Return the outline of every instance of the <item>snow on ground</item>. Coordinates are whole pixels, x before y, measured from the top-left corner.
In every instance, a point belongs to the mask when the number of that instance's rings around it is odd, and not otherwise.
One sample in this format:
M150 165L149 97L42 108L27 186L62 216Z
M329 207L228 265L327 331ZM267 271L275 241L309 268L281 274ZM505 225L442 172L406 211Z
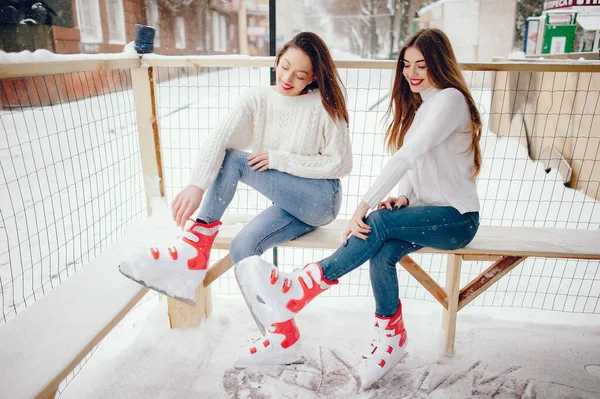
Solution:
M240 295L214 295L214 314L198 328L170 330L165 300L149 302L136 310L106 338L90 361L64 391L62 398L147 397L174 398L194 397L209 398L531 398L600 398L600 319L598 315L567 315L554 312L467 308L458 315L455 358L447 358L443 355L444 345L440 306L413 300L404 300L405 321L409 335L409 356L372 389L360 392L356 364L370 341L373 318L373 298L318 298L296 319L302 333L304 365L272 366L240 370L232 367L238 348L250 338L257 337L257 329Z

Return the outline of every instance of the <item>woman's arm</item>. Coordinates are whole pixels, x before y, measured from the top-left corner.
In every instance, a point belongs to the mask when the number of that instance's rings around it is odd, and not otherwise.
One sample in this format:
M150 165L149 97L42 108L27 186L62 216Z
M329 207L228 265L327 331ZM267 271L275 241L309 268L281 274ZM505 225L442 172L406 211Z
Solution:
M219 124L215 130L202 145L196 161L192 169L189 185L197 186L204 191L213 183L223 162L226 150L231 148L240 149L247 148L250 144L252 139L255 98L251 93L247 93Z
M325 144L318 155L304 155L283 151L269 150L269 164L271 169L274 169L301 177L310 178L340 178L349 174L352 168L352 149L350 141L348 127L345 121L334 121L329 118L324 127L325 133Z
M403 177L400 180L398 184L398 188L397 195L399 197L406 197L408 201L414 194L414 190L410 181L408 174L405 173Z
M457 89L446 89L438 94L436 98L432 99L433 103L429 105L427 114L423 115L422 121L418 127L406 140L404 144L387 162L379 176L364 196L362 200L371 207L375 207L404 175L409 170L413 169L417 159L447 139L451 134L459 129L465 122L469 112L463 95Z

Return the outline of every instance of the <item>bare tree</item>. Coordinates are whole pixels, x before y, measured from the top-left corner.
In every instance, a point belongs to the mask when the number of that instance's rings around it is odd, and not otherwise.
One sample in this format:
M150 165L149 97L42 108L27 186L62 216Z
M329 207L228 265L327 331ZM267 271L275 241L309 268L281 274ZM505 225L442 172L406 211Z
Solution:
M388 10L386 6L388 0L333 0L321 2L324 10L331 18L333 23L338 25L347 35L352 51L364 57L371 57L379 52L381 45L381 40L384 36L387 26L381 26L380 20L388 15Z
M412 9L414 8L412 3L422 3L421 1L419 2L408 0L401 0L401 9L400 11L401 19L399 37L399 43L403 43L408 38L409 34L409 29L413 13Z
M427 2L427 0L320 0L319 4L323 7L324 13L329 16L331 23L335 25L334 31L345 34L352 52L361 56L370 58L384 50L390 58L394 58L400 46L411 33L410 28L413 17L417 9ZM312 0L316 6L317 0Z
M543 0L521 0L517 2L517 12L515 24L514 47L521 49L523 48L524 36L524 32L525 22L528 17L536 16L540 16L543 8Z

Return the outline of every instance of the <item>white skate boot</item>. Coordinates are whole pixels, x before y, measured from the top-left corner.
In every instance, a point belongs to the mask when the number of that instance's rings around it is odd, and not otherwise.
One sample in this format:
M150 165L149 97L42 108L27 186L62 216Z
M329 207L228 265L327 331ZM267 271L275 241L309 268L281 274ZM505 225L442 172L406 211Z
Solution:
M329 281L323 275L321 267L318 263L307 264L303 269L288 273L280 273L276 267L257 256L252 256L240 261L235 267L235 273L238 283L246 301L258 324L262 334L266 334L265 327L291 319L318 295L339 281Z
M407 353L407 334L403 323L401 302L395 315L391 317L383 317L376 315L375 320L376 335L370 344L370 348L367 354L363 356L359 366L359 374L361 378L361 386L364 390L368 388L384 376L403 360Z
M300 346L300 334L293 318L284 322L272 324L266 334L262 337L252 341L240 348L238 359L234 366L236 368L243 368L253 366L274 365L300 363L300 359L298 355L298 350Z
M203 281L206 274L211 247L221 225L220 220L209 224L194 222L172 246L164 250L156 248L140 248L135 251L130 259L122 261L119 266L120 272L127 277L147 287L194 306L195 290Z

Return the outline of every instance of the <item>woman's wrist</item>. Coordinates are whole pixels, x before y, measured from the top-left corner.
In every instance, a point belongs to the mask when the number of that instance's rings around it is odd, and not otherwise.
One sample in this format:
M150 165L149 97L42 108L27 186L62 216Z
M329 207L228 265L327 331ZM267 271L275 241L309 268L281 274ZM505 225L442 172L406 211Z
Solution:
M362 220L366 215L370 207L366 202L362 201L361 201L357 207L354 213L354 217L358 218Z
M409 206L409 201L408 197L404 196L400 196L399 199L399 200L403 200L404 203L400 205L403 206Z

